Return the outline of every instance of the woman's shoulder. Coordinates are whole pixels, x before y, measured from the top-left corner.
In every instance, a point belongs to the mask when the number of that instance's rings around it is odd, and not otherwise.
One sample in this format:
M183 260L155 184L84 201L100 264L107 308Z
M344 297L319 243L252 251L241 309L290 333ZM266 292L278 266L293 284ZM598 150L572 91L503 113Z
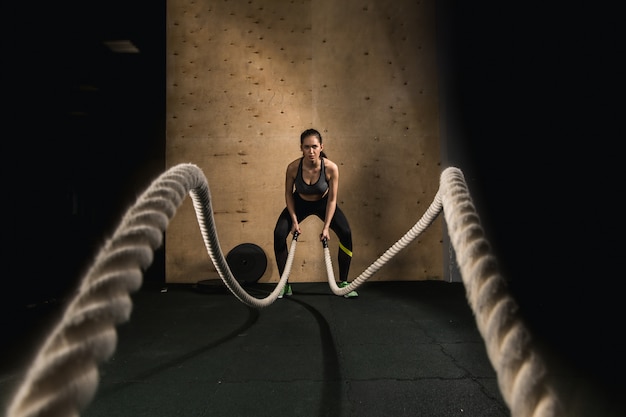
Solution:
M294 174L294 177L298 169L301 159L302 158L299 158L294 160L287 165L287 171Z
M324 165L326 169L334 170L338 170L338 166L337 164L326 157L323 158L324 161Z
M288 164L288 168L297 167L299 166L302 160L302 158L298 158L292 161Z

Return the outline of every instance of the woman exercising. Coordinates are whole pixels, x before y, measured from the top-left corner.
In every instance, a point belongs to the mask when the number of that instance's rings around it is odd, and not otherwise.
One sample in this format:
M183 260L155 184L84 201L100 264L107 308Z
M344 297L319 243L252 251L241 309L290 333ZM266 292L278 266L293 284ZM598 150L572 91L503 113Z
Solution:
M352 257L352 239L351 230L347 219L337 204L337 200L339 184L339 172L337 164L329 160L323 151L323 143L321 134L316 129L308 129L303 132L300 137L302 156L288 164L286 171L285 188L286 207L281 213L277 221L274 231L274 251L280 278L282 277L288 256L288 249L286 240L290 233L301 233L300 223L310 215L315 215L324 222L319 241L330 240L330 235L329 229L336 233L339 240L338 261L340 280L339 287L344 287L348 285L347 279ZM282 289L278 297L291 296L292 292L291 285L287 282ZM343 296L349 298L359 296L355 290Z

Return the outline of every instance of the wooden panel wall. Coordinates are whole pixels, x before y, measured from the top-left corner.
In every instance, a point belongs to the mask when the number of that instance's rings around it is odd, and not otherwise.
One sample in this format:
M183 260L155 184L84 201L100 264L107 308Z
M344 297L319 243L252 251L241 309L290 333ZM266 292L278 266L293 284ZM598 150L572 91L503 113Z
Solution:
M260 282L276 282L279 278L273 252L273 228L284 203L283 187L286 164L300 156L299 134L310 126L321 131L328 157L340 165L339 203L352 225L354 246L350 280L358 276L417 222L434 198L439 185L440 155L434 0L367 1L253 0L249 1L169 0L167 7L167 83L166 166L189 162L202 168L209 182L220 245L224 255L240 243L253 243L263 248L268 258L268 267ZM186 199L166 231L166 282L189 283L218 277L203 244L190 198ZM385 265L371 280L419 280L443 278L442 215L421 237ZM327 281L319 234L322 222L311 217L305 221L289 281L294 282ZM337 278L336 237L329 242Z

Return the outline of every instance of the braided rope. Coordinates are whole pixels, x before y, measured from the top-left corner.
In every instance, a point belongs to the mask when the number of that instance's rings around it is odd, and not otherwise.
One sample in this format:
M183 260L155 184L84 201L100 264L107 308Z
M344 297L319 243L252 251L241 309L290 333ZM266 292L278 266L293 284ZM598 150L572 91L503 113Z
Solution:
M90 403L96 391L99 377L98 365L109 358L115 350L118 341L115 326L129 320L133 304L128 294L140 288L144 270L152 263L154 251L162 244L163 232L188 193L191 197L207 251L220 276L232 293L246 305L262 309L275 301L291 270L298 236L294 234L285 270L274 290L265 299L257 299L246 292L233 276L220 248L211 206L211 196L205 176L195 164L180 164L168 170L155 180L127 212L113 235L102 247L59 323L45 340L9 405L7 417L38 417L75 416ZM540 355L532 349L530 336L518 315L516 302L507 294L505 282L498 273L495 260L490 253L460 170L448 167L442 174L440 188L426 213L405 235L346 287L339 289L334 280L328 247L323 248L329 283L335 295L343 295L357 288L425 230L443 209L462 274L469 302L475 315L479 330L486 343L489 358L496 371L501 391L514 417L549 417L557 415L560 406L546 383L546 370Z
M497 374L499 388L514 417L551 417L563 415L562 406L548 380L548 373L542 356L532 344L533 340L520 314L517 304L508 291L506 282L500 274L496 259L492 254L490 246L485 236L461 171L456 168L448 168L442 172L440 184L444 214L452 244L454 248L469 303L473 311L479 332L485 342L488 356Z
M334 274L329 247L325 241L323 244L323 249L329 286L335 295L342 296L356 289L377 272L383 266L398 253L410 244L416 238L432 224L442 210L442 205L439 191L433 201L425 213L408 232L388 249L362 273L345 287L341 288L337 286Z
M293 237L284 272L278 283L270 294L262 300L251 295L242 288L238 281L234 278L221 249L218 238L211 205L210 192L205 178L203 186L190 190L190 195L192 199L199 225L207 251L221 278L229 289L240 301L249 306L256 308L262 308L271 305L277 298L282 288L286 282L291 271L297 240L297 233Z
M452 243L456 253L469 304L475 316L479 332L485 341L488 356L498 376L499 388L514 417L552 417L562 415L562 408L548 380L547 370L540 354L532 345L532 338L519 313L517 304L508 292L506 282L499 273L496 260L491 253L489 244L485 237L461 171L456 168L447 168L442 172L439 190L426 212L410 230L360 275L347 286L340 289L336 284L328 245L324 241L323 248L329 285L335 295L343 295L357 288L374 274L389 260L421 234L435 219L443 209Z
M194 164L180 164L168 170L156 179L125 214L113 235L101 248L90 268L82 279L80 287L67 307L59 323L46 338L8 408L8 417L62 416L78 416L80 410L90 403L97 388L99 375L97 365L111 357L118 341L115 326L128 320L133 309L129 293L138 290L142 284L143 272L152 262L154 251L162 244L163 232L188 193L192 198L201 232L209 254L220 275L229 288L242 302L255 307L263 307L275 301L290 271L293 255L288 258L288 267L273 292L265 300L258 300L246 293L233 276L220 249L211 207L210 194L206 178L201 170Z

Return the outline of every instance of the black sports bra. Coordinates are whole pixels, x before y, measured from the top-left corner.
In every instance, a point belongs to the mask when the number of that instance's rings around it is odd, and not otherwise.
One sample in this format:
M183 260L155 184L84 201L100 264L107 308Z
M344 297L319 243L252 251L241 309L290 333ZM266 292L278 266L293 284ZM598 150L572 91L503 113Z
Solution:
M302 176L302 170L303 158L301 158L300 161L297 174L295 180L295 186L296 192L301 194L312 195L319 194L317 195L322 195L329 189L329 185L326 179L325 172L324 158L321 158L321 167L319 179L315 183L310 185L305 183Z

